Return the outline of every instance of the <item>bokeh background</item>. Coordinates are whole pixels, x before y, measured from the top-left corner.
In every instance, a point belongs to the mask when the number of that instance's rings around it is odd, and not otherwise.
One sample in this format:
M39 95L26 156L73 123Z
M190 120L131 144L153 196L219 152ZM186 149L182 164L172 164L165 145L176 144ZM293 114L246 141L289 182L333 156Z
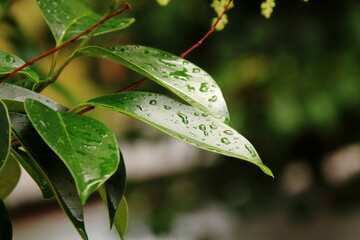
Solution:
M231 125L252 142L266 164L275 173L275 179L265 176L257 167L242 161L206 152L167 137L162 133L128 117L104 111L96 110L89 114L105 122L116 133L125 158L128 174L127 195L130 211L128 239L261 240L302 240L306 239L351 240L360 238L360 81L360 2L356 0L311 0L307 3L298 0L278 1L272 17L268 20L260 15L260 1L256 0L235 1L235 7L228 12L229 23L223 31L215 33L186 58L209 72L222 88L231 116ZM102 45L139 44L159 48L179 55L200 39L209 29L211 20L215 15L208 0L172 0L168 6L162 7L153 0L130 1L134 8L122 15L136 18L136 22L130 28L94 39L93 43ZM44 201L32 182L24 173L19 186L7 201L14 219L14 240L80 239L54 201ZM104 60L83 58L76 60L65 70L57 83L42 92L67 106L120 89L142 77L120 66ZM8 12L0 12L0 48L13 53L26 60L31 59L53 47L53 39L37 7L35 0L15 0ZM86 206L85 213L90 239L116 239L116 233L108 231L105 210L95 195ZM169 92L152 82L148 82L136 89L164 93ZM33 66L45 75L52 59L46 59ZM90 4L99 12L104 11L108 1L91 0ZM73 47L61 52L61 57L65 57Z

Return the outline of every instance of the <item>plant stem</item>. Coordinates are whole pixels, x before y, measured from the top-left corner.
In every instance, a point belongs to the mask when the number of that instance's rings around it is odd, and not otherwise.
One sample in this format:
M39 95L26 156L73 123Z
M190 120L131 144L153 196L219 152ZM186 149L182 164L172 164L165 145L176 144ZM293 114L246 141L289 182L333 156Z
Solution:
M83 36L89 33L99 26L115 16L131 8L130 4L126 2L124 7L116 11L105 17L94 25L72 39L71 39L43 54L38 57L31 60L19 67L13 71L0 78L0 83L4 81L8 78L12 76L23 69L48 56L58 51L68 45L74 42Z
M217 25L226 12L229 8L229 7L233 0L229 0L222 13L211 27L209 31L205 34L203 38L202 38L195 44L179 56L182 58L186 57L189 53L193 51L203 43L209 36L209 35L213 33ZM129 91L150 79L146 77L139 81L135 82L124 88L116 92L116 93L120 93ZM94 109L96 107L92 106L89 106L76 113L79 114L83 114ZM71 109L70 112L75 112L76 108L76 105L75 108Z

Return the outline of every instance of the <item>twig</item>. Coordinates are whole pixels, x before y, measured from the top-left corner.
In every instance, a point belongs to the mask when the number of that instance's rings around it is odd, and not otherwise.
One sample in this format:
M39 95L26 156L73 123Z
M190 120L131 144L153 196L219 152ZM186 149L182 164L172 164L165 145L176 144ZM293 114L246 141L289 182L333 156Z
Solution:
M8 78L12 76L23 69L48 56L56 52L79 39L81 37L87 34L93 30L94 29L103 24L110 19L119 14L131 8L130 4L126 2L124 7L116 11L105 17L94 25L75 37L71 39L57 47L43 54L38 57L27 62L13 71L0 78L0 83L4 81Z

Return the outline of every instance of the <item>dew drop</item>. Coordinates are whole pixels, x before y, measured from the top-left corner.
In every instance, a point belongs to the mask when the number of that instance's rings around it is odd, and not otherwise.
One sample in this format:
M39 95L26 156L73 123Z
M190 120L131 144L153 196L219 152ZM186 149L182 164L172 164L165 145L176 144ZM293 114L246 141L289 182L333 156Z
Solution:
M228 135L233 135L234 134L233 131L229 130L226 130L224 131L223 132Z
M213 125L210 125L210 128L213 130L217 129L217 126Z
M194 92L195 90L195 88L189 85L186 85L187 88L189 92Z
M140 105L136 105L136 106L141 112L143 109L144 108Z
M207 92L209 90L208 83L201 83L199 90L202 92Z
M196 112L195 111L194 116L199 116L199 114L200 113Z
M227 145L231 143L228 139L229 138L224 138L226 137L222 138L221 137L221 141L222 143Z
M207 136L209 135L209 132L207 131L203 131L204 135Z
M245 147L248 152L249 152L250 156L254 157L258 156L257 155L255 151L251 145L250 144L246 144Z
M151 52L149 50L145 50L144 49L143 54L149 54Z
M206 117L210 114L204 113L202 113L203 118L204 117Z
M15 59L11 56L10 55L6 55L5 57L5 61L9 63L15 63Z
M218 98L216 95L214 95L209 99L207 100L210 102L216 102Z
M199 73L200 72L200 68L193 68L192 72L195 73Z
M169 110L171 109L171 107L166 105L164 105L164 109Z
M203 131L204 131L206 130L206 126L204 124L200 124L202 125L199 125L199 129Z
M177 113L177 114L181 119L184 124L188 124L189 123L188 119L186 115L180 112Z
M184 81L189 81L189 77L191 76L186 73L187 71L186 67L185 69L184 67L181 71L177 71L170 73L170 76L172 76L177 79Z
M156 105L157 103L157 101L155 100L150 100L149 103L151 105Z

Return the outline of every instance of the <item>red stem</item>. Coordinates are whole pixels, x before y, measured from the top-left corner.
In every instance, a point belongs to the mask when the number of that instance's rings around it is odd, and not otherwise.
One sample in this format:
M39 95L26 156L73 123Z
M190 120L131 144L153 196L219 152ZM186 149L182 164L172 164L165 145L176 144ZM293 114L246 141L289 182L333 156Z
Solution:
M201 39L195 44L179 56L182 58L183 58L189 54L191 52L201 45L208 36L213 33L217 25L225 13L229 8L230 4L231 4L232 0L229 0L223 11L212 26L209 31L205 34L203 38ZM150 79L146 77L139 81L135 82L124 88L116 92L117 93L126 92L135 88ZM79 114L83 114L94 109L96 107L92 106L89 106L76 113Z
M110 19L119 14L131 8L130 4L126 2L125 4L126 6L116 11L105 17L94 25L83 32L72 39L71 39L57 47L41 55L40 56L29 61L23 65L19 67L13 71L0 78L0 83L12 76L23 69L48 56L56 52L79 39L81 37L87 34L93 30L97 27L103 24Z

